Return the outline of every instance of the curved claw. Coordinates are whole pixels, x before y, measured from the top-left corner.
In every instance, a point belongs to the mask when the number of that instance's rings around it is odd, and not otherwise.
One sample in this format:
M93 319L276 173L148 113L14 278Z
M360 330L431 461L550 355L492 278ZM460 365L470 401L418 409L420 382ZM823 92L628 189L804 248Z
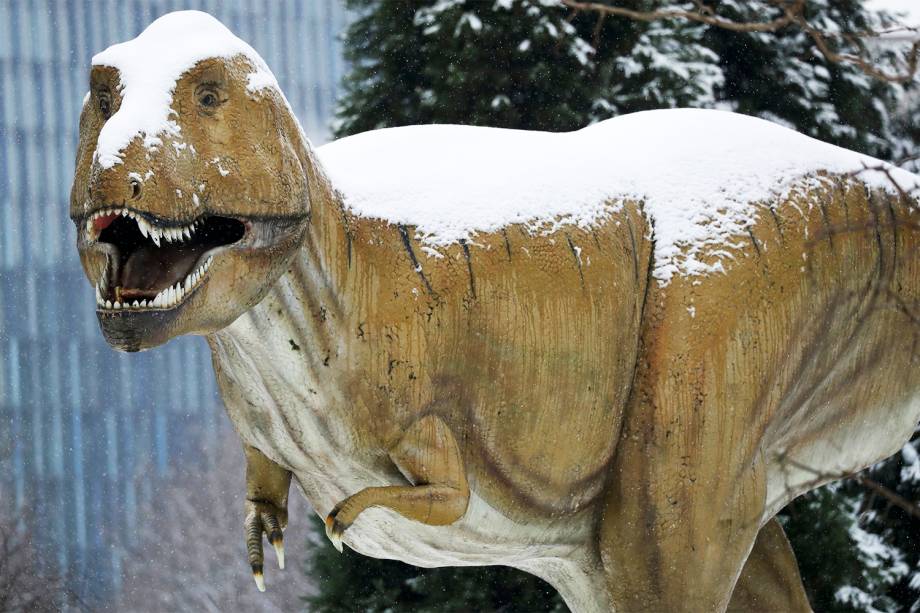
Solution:
M275 550L279 567L279 569L283 570L285 566L284 547L282 538L279 533L279 535L277 538L270 541Z
M253 565L252 568L253 577L259 591L264 592L266 591L265 584L261 566Z
M344 530L339 522L335 518L333 514L330 514L325 521L325 529L327 537L336 549L341 553L343 553L343 543L342 539L344 532Z
M267 536L276 553L279 568L284 570L285 562L283 540L283 525L286 521L286 512L266 503L254 501L247 501L247 512L245 522L246 539L248 556L254 580L260 592L265 592L264 571L263 534Z
M284 568L283 534L280 522L278 518L274 513L263 511L261 514L262 524L269 541L274 548L277 555L278 562L280 570Z
M249 513L245 519L246 542L249 561L255 582L260 592L265 592L265 587L263 573L263 566L264 560L262 542L262 536L263 526L258 513Z

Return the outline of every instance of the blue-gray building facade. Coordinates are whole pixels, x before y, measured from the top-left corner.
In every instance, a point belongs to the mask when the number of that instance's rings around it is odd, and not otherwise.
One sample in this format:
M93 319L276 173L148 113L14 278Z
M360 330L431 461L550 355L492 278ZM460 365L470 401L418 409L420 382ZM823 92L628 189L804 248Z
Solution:
M76 584L93 584L93 590L117 588L120 558L135 531L137 505L150 494L152 480L167 473L174 459L195 460L194 450L183 448L190 431L200 437L215 436L223 412L215 391L208 350L202 338L185 338L144 354L118 355L105 345L97 328L92 292L80 269L75 247L75 232L67 214L81 103L87 88L91 56L111 44L134 37L161 14L191 8L208 11L254 47L268 62L313 143L326 141L337 91L344 69L339 40L347 19L341 0L201 1L151 0L0 0L0 521L33 531L35 544Z

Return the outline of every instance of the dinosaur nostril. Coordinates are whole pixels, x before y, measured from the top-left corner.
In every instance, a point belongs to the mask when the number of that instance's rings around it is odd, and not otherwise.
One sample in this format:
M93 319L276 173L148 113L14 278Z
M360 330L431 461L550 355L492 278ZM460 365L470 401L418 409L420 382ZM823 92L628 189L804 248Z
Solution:
M131 199L136 200L140 197L141 193L141 186L140 182L136 179L130 179L131 191Z

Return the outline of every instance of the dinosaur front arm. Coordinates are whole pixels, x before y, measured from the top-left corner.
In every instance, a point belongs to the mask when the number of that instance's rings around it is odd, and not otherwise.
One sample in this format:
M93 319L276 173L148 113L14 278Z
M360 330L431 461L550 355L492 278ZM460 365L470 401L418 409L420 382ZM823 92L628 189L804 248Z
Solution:
M428 415L413 424L390 452L391 459L413 485L400 486L368 487L347 498L336 506L326 518L326 534L338 550L342 552L342 537L361 512L372 506L388 507L406 518L430 525L448 525L460 519L465 514L469 499L469 488L460 451L453 434L444 422L436 416Z
M263 571L264 562L262 538L263 532L276 551L279 567L284 569L283 531L287 523L287 505L289 488L291 480L291 472L271 461L254 447L243 446L247 462L246 475L245 528L248 556L254 579L260 592L265 590Z

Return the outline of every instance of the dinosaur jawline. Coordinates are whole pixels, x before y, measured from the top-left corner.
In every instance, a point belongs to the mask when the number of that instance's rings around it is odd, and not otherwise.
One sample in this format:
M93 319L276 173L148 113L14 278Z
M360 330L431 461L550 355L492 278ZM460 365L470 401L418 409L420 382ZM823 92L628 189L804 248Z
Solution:
M124 307L164 309L176 306L198 286L210 265L214 250L239 241L246 233L246 224L235 219L218 216L204 216L187 225L170 225L157 220L152 223L139 213L117 211L113 213L98 215L92 219L92 231L98 234L98 242L112 245L106 274L97 293L97 305L101 308L113 308L116 303Z

